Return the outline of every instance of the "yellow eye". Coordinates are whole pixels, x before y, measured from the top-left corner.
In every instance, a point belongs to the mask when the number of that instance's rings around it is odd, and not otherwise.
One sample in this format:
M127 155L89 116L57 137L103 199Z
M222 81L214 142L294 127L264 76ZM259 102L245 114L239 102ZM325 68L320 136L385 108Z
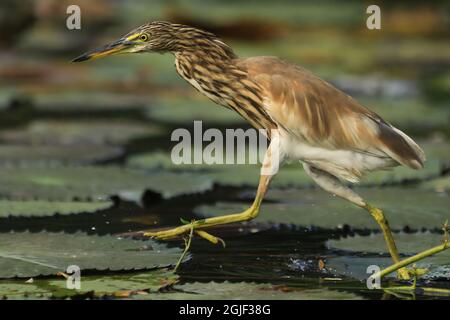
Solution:
M148 40L148 36L145 34L143 34L139 36L139 39L142 41L147 41Z

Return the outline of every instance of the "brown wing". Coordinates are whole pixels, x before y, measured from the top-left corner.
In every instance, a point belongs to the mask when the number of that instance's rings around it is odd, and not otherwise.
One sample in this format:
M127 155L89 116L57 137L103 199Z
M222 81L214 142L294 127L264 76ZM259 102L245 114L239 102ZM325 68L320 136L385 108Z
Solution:
M416 143L405 134L388 123L375 113L362 106L355 100L338 89L299 66L285 62L275 57L258 57L238 60L238 66L247 71L250 78L262 87L266 97L265 108L272 119L285 129L312 145L332 149L344 149L390 157L402 164L417 169L422 167L425 160L424 153Z

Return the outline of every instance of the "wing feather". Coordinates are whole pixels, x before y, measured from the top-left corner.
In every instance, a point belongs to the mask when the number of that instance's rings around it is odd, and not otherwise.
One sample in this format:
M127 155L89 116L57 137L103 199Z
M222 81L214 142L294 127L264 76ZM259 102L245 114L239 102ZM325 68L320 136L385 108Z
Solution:
M291 64L274 57L255 57L257 58L240 59L237 64L246 71L251 79L261 86L266 98L265 109L274 121L311 145L331 149L338 149L353 150L364 153L369 153L382 157L389 157L401 164L416 169L422 168L425 160L425 155L421 148L409 137L404 133L396 128L343 92L299 66Z

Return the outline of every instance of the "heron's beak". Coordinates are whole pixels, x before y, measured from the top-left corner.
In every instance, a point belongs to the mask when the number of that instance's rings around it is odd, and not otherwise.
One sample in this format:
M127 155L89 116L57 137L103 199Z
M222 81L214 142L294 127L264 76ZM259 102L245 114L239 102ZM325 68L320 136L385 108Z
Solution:
M133 41L130 36L126 38L122 38L106 45L92 50L85 53L72 60L72 62L81 62L89 60L103 57L116 54L129 52L130 48L131 50L137 42Z

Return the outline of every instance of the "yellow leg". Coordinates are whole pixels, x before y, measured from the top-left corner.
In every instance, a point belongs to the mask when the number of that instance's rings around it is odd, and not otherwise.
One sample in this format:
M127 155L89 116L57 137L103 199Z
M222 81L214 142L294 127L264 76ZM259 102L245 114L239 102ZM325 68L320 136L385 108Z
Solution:
M272 176L265 175L261 175L257 193L254 201L251 207L243 212L199 220L172 229L155 232L148 232L143 235L146 236L162 240L176 237L190 232L193 227L196 234L214 243L219 243L219 239L201 230L207 228L218 225L251 220L257 216L259 212L260 206Z
M365 209L372 215L379 225L382 231L390 254L394 263L400 262L400 259L398 251L391 231L387 220L384 215L383 211L379 209L368 204L366 204ZM405 280L409 280L411 277L407 269L406 268L402 268L398 270L398 278Z

